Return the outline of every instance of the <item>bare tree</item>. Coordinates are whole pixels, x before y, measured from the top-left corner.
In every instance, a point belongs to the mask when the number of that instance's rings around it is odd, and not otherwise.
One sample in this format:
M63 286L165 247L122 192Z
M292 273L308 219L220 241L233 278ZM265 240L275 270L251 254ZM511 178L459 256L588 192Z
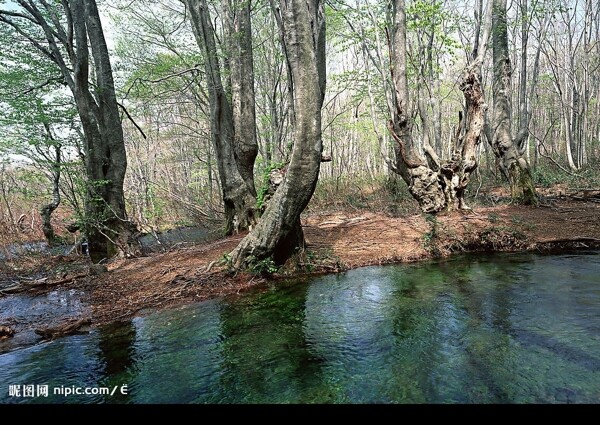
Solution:
M395 142L395 151L396 159L393 169L400 174L408 186L411 194L418 202L423 212L434 213L450 209L466 209L465 192L471 174L477 166L475 151L480 141L483 124L484 103L481 84L480 69L487 43L487 32L479 52L477 40L472 61L464 73L460 87L465 97L467 114L465 121L459 113L459 121L453 141L451 158L445 161L441 160L431 145L429 139L431 125L421 98L417 103L423 129L423 136L420 141L413 136L413 120L414 112L411 108L407 72L406 9L404 0L393 0L391 15L393 20L390 39L390 66L394 91L392 95L393 107L392 118L389 123L389 129Z

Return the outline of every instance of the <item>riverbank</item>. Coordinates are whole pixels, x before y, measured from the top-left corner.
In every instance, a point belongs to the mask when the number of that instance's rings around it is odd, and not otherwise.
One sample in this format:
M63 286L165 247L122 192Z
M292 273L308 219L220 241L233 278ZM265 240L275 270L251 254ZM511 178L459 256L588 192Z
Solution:
M307 243L306 252L288 263L281 271L268 278L247 273L231 274L222 262L223 256L234 248L245 235L241 234L208 243L140 258L113 261L107 265L108 273L80 273L86 259L49 257L45 284L32 287L31 293L38 294L51 291L76 291L81 294L79 302L86 308L78 308L77 314L69 316L73 320L90 319L92 326L123 320L152 311L191 303L215 297L240 293L250 288L265 286L285 278L340 271L370 265L417 261L465 252L548 251L600 247L600 204L593 200L563 200L539 207L503 205L479 208L467 213L455 212L433 218L420 214L404 217L391 217L382 213L363 212L326 214L313 214L302 219ZM18 329L47 327L52 318L37 315L25 323L17 323ZM0 317L0 325L15 323L10 317ZM37 281L44 278L38 274Z

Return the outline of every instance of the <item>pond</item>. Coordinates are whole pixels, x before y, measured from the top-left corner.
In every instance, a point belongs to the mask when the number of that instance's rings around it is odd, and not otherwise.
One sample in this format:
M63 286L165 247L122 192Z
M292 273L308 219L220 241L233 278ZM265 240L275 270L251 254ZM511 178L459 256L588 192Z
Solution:
M543 256L526 254L457 257L448 261L356 269L342 274L318 277L306 282L287 282L239 296L213 300L175 310L166 311L43 344L22 348L0 355L0 403L472 403L600 403L600 252ZM9 394L9 385L47 386L49 396L19 397ZM65 395L71 389L97 394ZM114 394L98 394L102 387Z

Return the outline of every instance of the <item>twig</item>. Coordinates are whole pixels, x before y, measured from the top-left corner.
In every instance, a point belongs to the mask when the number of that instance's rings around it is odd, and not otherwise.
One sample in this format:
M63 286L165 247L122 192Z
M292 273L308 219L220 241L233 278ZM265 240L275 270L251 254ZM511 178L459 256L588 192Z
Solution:
M547 131L545 137L544 135L544 140L541 139L532 132L529 133L539 142L537 149L538 153L543 157L549 160L563 171L570 175L575 177L582 178L582 176L571 171L567 169L562 166L549 155L547 154L543 154L541 150L542 146L546 152L547 150L544 144L544 141L552 128L554 128L552 124Z

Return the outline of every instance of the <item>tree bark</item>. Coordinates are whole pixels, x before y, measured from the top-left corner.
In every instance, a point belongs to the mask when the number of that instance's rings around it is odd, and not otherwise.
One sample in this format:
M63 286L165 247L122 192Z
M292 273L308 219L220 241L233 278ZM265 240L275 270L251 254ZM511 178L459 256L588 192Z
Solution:
M466 70L461 85L466 102L467 120L463 121L461 113L453 142L451 159L442 162L429 143L430 126L423 102L419 101L419 110L423 128L423 138L420 142L414 139L412 133L412 113L409 108L410 103L407 74L406 19L404 0L394 0L392 4L392 13L393 23L390 42L391 79L394 92L392 97L393 113L388 126L395 143L394 147L396 159L393 170L399 174L407 184L411 194L419 204L422 211L428 213L436 213L446 210L468 208L465 201L465 191L471 174L477 167L475 152L483 129L484 105L480 74L481 57L476 58ZM483 46L487 45L487 38L485 34ZM478 49L478 41L475 47L475 54Z
M511 65L509 57L506 12L506 0L493 0L492 21L493 32L492 36L493 62L494 73L493 80L493 92L494 112L492 146L494 152L500 161L500 166L509 181L512 199L528 205L537 204L537 197L528 162L520 154L517 145L518 141L513 139L511 128L511 110L509 98L511 87Z
M55 152L55 157L52 166L52 201L41 208L40 213L42 221L42 231L49 245L54 245L57 241L55 232L51 222L52 213L57 209L61 202L60 191L61 160L61 146L57 144L54 146ZM46 130L50 138L51 136L49 126L45 123Z
M216 154L217 163L225 212L225 233L230 234L236 231L250 228L256 224L256 198L253 180L253 170L254 160L250 161L252 148L245 147L256 143L255 124L248 122L253 119L254 114L239 110L238 118L244 122L243 129L254 128L254 135L247 135L252 142L241 142L238 150L240 155L236 155L235 127L232 106L226 94L222 81L219 57L215 40L214 29L212 25L206 0L183 0L189 11L193 31L197 42L204 55L205 69L208 87L209 97L211 129L211 137ZM241 106L241 92L238 100ZM244 169L243 176L239 169ZM237 85L239 79L234 78ZM232 62L237 62L234 57ZM254 102L253 98L250 103Z
M84 230L87 236L90 256L94 262L119 254L128 255L132 248L132 238L136 232L135 226L127 219L123 186L127 164L123 132L116 96L111 64L98 10L95 0L70 0L68 4L67 12L72 22L76 46L72 60L74 70L72 87L82 125L84 136L85 163L88 181ZM94 63L95 87L93 93L90 87L89 54L91 49Z
M252 45L252 34L250 1L230 0L224 0L225 23L228 46L230 73L233 123L234 133L234 150L237 167L251 194L256 198L256 192L254 180L254 165L258 150L256 126L253 50Z
M283 264L293 253L296 249L303 247L304 241L300 220L300 216L313 194L318 178L322 152L321 127L321 110L324 98L326 78L325 71L325 24L322 3L318 0L280 0L280 10L283 41L294 89L293 103L294 121L294 141L290 162L286 171L284 180L270 201L258 225L245 237L231 254L232 265L236 268L246 268L259 261L271 258L277 264Z
M92 260L97 261L117 254L128 255L131 249L131 237L135 230L134 225L127 220L123 190L123 182L127 164L123 134L115 91L110 60L95 0L61 0L57 2L26 0L16 0L22 11L15 13L4 11L0 12L0 21L10 26L57 66L74 97L83 130L85 162L87 182L87 195L83 227L88 239ZM37 39L23 26L22 22L39 27L44 38L44 43ZM94 61L95 88L90 88L90 48Z

